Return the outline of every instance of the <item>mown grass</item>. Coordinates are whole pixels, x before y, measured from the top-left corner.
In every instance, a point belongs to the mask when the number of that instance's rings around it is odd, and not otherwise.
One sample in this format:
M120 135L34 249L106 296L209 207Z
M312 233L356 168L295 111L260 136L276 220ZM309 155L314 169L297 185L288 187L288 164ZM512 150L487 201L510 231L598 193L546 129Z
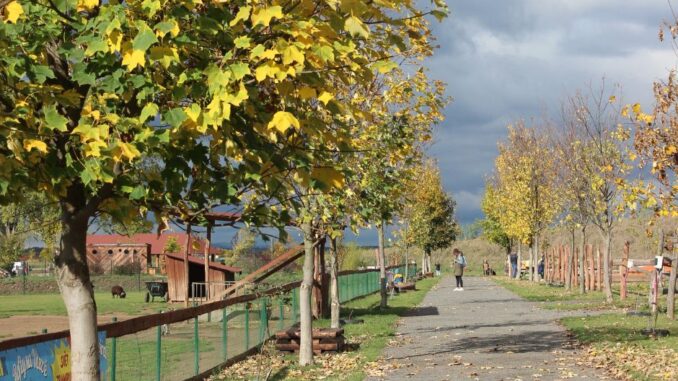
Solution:
M613 303L606 303L604 294L600 291L589 291L584 294L580 294L578 288L568 291L564 287L548 285L544 283L536 283L525 280L515 280L504 277L492 277L495 282L527 300L539 302L542 308L560 310L577 310L626 309L647 310L647 285L638 283L629 285L627 300L619 300L619 292L617 288L613 288ZM664 303L665 297L660 299L660 306Z
M66 315L66 310L62 298L60 294L37 294L35 295L18 295L0 296L0 318L18 315ZM125 299L112 298L110 292L101 292L95 293L95 298L97 305L98 314L113 314L118 313L128 315L139 315L158 312L169 307L164 302L144 303L144 297L147 292L129 291Z

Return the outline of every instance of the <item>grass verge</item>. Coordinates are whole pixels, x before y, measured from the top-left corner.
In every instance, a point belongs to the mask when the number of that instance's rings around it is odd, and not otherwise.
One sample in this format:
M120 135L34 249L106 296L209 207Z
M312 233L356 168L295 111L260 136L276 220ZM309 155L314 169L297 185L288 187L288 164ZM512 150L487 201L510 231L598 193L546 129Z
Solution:
M600 291L590 291L584 294L580 294L577 288L568 292L563 286L553 286L543 283L536 283L525 280L515 280L504 277L493 277L492 280L523 298L530 301L539 302L541 307L546 309L563 310L607 310L626 309L647 310L647 285L643 284L633 284L629 285L629 297L623 301L619 299L619 293L617 289L613 289L613 293L614 299L613 303L606 303L604 294ZM663 303L665 298L660 298L660 303Z
M590 366L604 369L616 378L624 380L653 381L674 381L678 372L678 321L671 321L662 314L658 317L656 328L668 330L669 337L650 337L641 331L653 327L655 323L646 316L631 316L626 314L626 310L647 311L647 284L630 284L629 289L629 298L624 301L619 300L618 289L613 289L614 303L607 304L602 292L597 291L579 294L578 290L568 291L561 287L553 287L543 283L535 283L496 277L492 280L525 299L539 303L542 308L558 310L577 310L596 311L605 310L610 312L594 316L578 317L567 317L560 320L561 324L571 332L587 353L581 360ZM665 298L660 298L660 310L665 302Z
M613 313L595 316L579 317L570 317L561 319L561 323L575 335L576 339L587 347L588 356L585 356L590 365L605 369L617 378L628 380L654 381L665 380L675 380L678 375L678 321L672 321L663 316L658 316L656 328L670 331L668 337L651 337L642 333L643 329L654 326L648 317L630 316L620 313Z
M315 365L307 367L299 367L296 363L297 355L281 355L269 346L261 353L226 369L214 376L211 380L255 380L263 374L269 374L269 380L313 380L318 379L355 381L365 379L365 368L378 359L383 350L394 336L398 319L408 311L420 304L427 292L436 285L440 278L428 278L417 282L417 291L406 292L389 299L389 307L383 310L379 308L380 295L374 294L342 305L342 316L357 319L363 319L365 323L346 325L344 334L349 344L357 346L357 349L339 354L326 354L315 357ZM314 327L329 327L329 320L314 321Z

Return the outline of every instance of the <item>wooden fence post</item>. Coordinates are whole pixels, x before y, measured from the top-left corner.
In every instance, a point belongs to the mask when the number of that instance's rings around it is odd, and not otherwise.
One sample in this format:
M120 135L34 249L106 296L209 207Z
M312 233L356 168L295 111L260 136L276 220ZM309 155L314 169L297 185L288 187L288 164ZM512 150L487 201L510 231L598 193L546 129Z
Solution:
M602 283L603 275L603 266L604 268L602 261L603 261L602 254L600 250L600 246L599 245L596 249L596 255L598 264L597 269L597 282L599 286L599 290L603 289Z

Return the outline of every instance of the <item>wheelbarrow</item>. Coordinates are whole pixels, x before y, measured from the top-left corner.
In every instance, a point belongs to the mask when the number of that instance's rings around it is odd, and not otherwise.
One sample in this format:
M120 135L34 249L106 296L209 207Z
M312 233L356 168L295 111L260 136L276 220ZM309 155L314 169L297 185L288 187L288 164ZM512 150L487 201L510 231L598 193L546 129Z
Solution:
M168 290L168 283L165 281L146 281L145 283L148 291L145 296L145 301L146 303L154 301L154 297L161 297L165 302L169 301Z

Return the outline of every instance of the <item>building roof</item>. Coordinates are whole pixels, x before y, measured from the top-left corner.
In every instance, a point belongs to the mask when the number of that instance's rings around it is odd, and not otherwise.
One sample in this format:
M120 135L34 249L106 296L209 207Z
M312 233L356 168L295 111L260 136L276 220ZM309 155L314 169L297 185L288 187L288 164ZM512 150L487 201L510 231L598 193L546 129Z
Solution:
M187 237L185 233L164 233L160 235L152 233L143 233L130 236L113 234L87 235L87 246L110 245L151 245L150 254L163 254L170 238L174 237L177 243L181 248L185 247ZM198 239L198 246L191 249L191 254L197 254L204 255L204 250L205 240L193 235L192 240ZM210 254L219 254L221 249L212 245L210 248Z
M210 261L208 266L212 269L231 272L234 273L238 273L242 272L242 268L233 267ZM200 258L195 256L188 256L189 263L201 265L204 265L204 258ZM184 260L183 255L177 254L166 254L166 256L173 259L178 260L183 262Z

